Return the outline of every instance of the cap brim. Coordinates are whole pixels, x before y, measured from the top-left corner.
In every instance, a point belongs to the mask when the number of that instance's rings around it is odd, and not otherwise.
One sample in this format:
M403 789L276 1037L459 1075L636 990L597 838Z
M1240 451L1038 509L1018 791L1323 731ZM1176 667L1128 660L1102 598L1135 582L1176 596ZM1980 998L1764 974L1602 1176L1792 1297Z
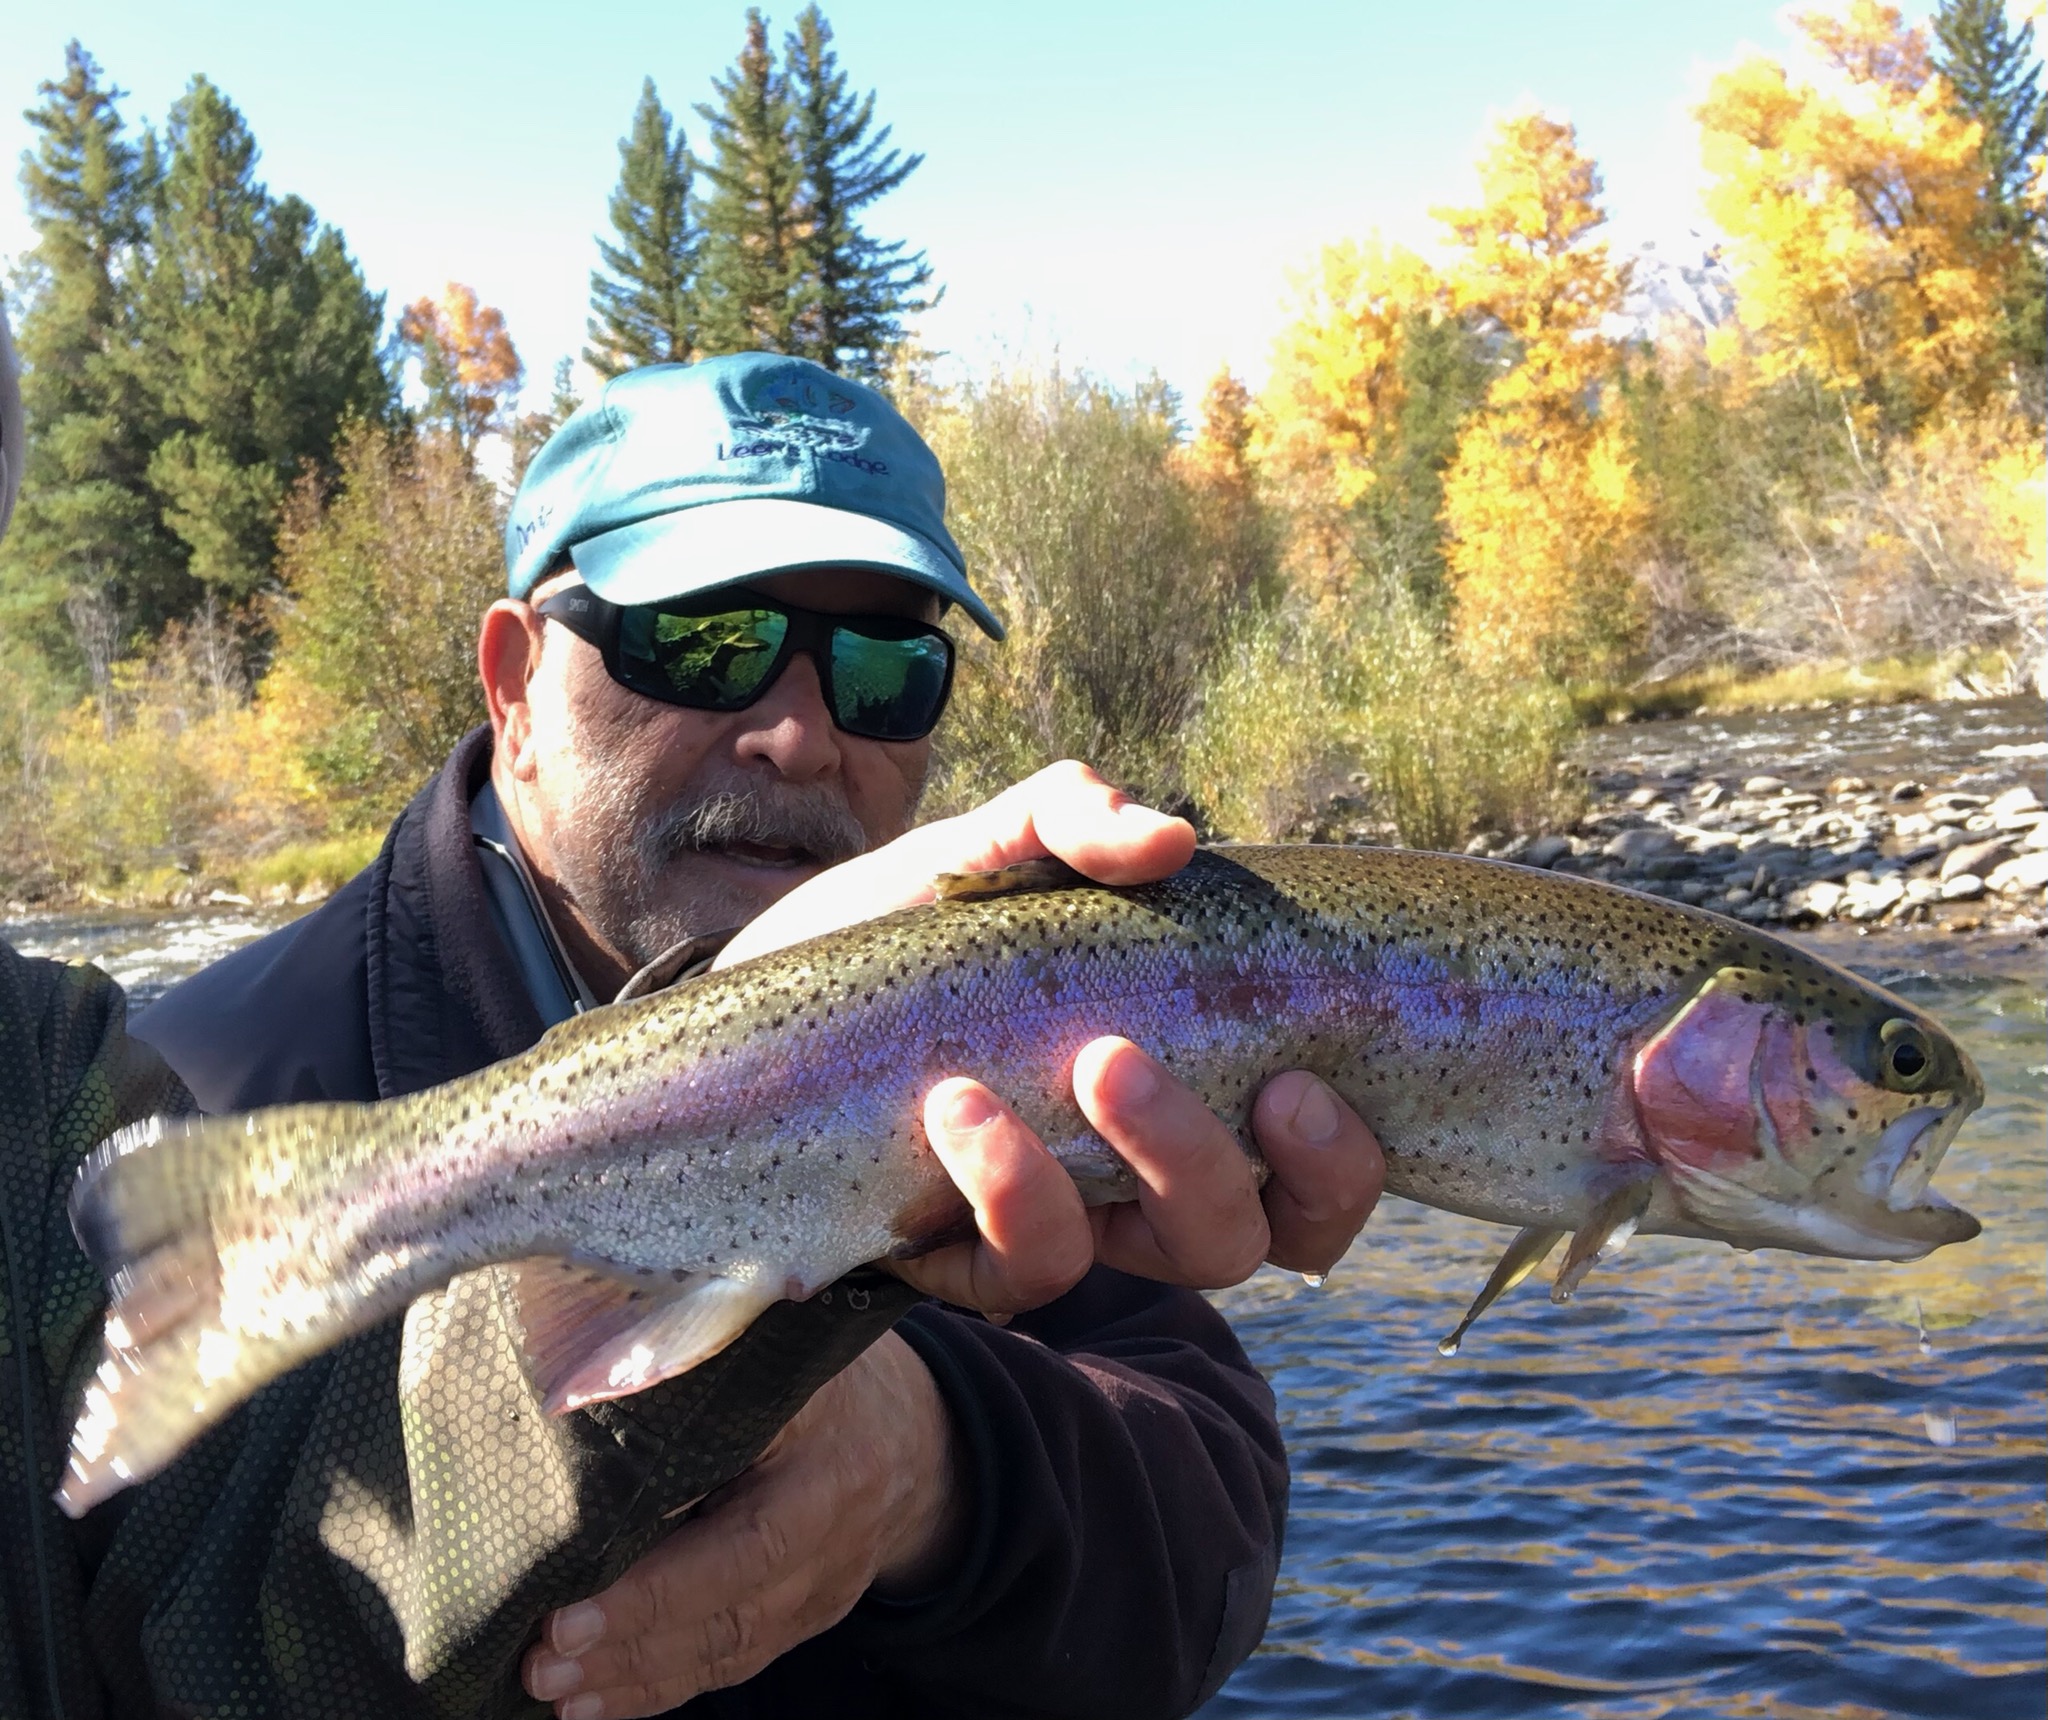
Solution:
M687 596L771 574L823 567L858 567L889 573L925 587L965 610L992 639L1003 639L1005 628L943 551L925 537L866 514L791 499L758 497L707 503L670 512L572 544L569 555L590 590L616 605L640 604Z

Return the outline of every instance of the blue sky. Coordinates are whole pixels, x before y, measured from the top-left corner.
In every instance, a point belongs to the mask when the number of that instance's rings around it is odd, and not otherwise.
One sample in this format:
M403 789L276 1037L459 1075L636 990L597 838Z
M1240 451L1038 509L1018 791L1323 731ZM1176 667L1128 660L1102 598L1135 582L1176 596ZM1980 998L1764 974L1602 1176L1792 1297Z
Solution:
M1431 239L1430 207L1473 195L1471 163L1490 116L1531 100L1572 120L1604 170L1615 239L1673 244L1695 225L1692 102L1747 46L1784 51L1776 7L1758 0L1552 0L1548 3L1297 0L1288 5L1040 1L1031 7L840 0L826 7L846 69L925 166L870 215L873 230L925 247L947 294L922 328L926 342L973 362L1051 350L1121 381L1154 367L1191 393L1224 361L1257 379L1282 316L1288 277L1329 241L1376 231L1413 244ZM457 278L502 308L538 392L558 355L580 349L594 243L642 75L653 74L670 109L684 117L738 50L744 7L729 0L622 0L606 6L359 1L346 7L76 0L62 8L14 8L0 62L0 154L16 162L32 134L19 117L75 33L129 96L124 112L157 122L193 72L206 72L248 115L272 190L297 192L338 227L391 308ZM0 202L0 258L32 243L17 184ZM799 8L786 0L768 13L778 35Z

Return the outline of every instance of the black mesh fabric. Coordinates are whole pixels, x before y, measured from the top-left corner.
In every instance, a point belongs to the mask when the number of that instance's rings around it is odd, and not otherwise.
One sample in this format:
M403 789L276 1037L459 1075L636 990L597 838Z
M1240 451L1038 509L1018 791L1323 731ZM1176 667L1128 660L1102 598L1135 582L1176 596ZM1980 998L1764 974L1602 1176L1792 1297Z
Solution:
M918 1299L904 1286L880 1276L770 1311L739 1345L688 1375L628 1401L560 1418L544 1416L523 1365L508 1290L497 1268L465 1275L390 1322L269 1386L159 1477L73 1525L50 1503L76 1402L97 1356L104 1289L72 1240L64 1205L78 1162L122 1121L190 1104L156 1056L124 1035L120 992L96 969L25 960L0 943L0 1248L0 1584L8 1626L0 1650L0 1718L171 1713L229 1718L543 1713L517 1689L517 1663L539 1615L602 1589L662 1533L679 1509L738 1473L798 1406Z

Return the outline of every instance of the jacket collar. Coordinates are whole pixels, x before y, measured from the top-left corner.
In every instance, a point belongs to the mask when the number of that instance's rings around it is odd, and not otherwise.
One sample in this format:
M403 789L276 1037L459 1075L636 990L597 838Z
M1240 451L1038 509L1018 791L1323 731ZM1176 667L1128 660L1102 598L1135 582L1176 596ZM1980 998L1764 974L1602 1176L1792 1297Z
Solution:
M526 1050L544 1030L517 965L493 924L470 826L470 800L490 771L491 731L482 725L468 734L398 819L375 865L368 905L368 1008L371 1050L380 1097L411 1093L446 1079L449 1069L474 1069Z

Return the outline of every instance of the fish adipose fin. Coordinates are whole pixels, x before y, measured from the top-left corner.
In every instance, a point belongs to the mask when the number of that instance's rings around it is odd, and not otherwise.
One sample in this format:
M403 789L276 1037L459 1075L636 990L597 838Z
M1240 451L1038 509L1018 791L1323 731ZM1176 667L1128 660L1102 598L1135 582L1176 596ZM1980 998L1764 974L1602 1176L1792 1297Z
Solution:
M1093 882L1066 862L1047 857L983 872L938 874L933 881L936 898L941 901L997 896L1014 893L1083 887Z
M1599 1260L1614 1258L1633 1235L1651 1199L1655 1176L1646 1175L1633 1178L1608 1194L1595 1209L1593 1216L1575 1233L1552 1286L1551 1300L1560 1304L1569 1300L1591 1267Z
M785 1293L783 1287L705 1274L687 1274L679 1280L616 1274L550 1257L522 1260L507 1267L525 1336L528 1365L547 1412L554 1414L632 1394L691 1369L724 1349Z
M1520 1283L1542 1263L1567 1233L1560 1229L1529 1227L1520 1231L1509 1245L1476 1298L1453 1332L1438 1344L1439 1354L1448 1357L1457 1354L1464 1335L1485 1310L1500 1296Z

